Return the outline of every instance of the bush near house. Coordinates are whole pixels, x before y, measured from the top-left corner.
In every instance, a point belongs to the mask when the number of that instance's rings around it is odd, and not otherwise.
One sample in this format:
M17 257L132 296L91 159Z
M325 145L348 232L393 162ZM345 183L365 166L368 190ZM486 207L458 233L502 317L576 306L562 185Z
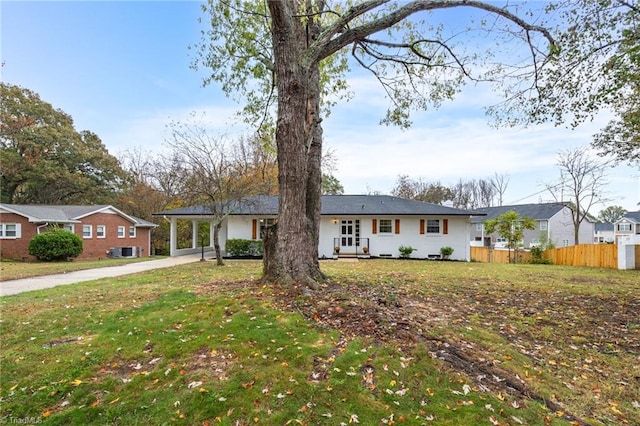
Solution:
M226 241L225 250L228 256L235 257L261 257L263 254L263 245L262 241L257 240L235 239L230 239Z
M402 245L398 249L400 253L400 257L404 259L409 258L414 251L418 250L410 246L406 246Z
M54 229L54 230L34 236L29 242L28 251L30 255L35 256L38 260L49 261L55 261L68 260L79 256L83 251L83 243L81 238L77 235L69 231L62 229Z

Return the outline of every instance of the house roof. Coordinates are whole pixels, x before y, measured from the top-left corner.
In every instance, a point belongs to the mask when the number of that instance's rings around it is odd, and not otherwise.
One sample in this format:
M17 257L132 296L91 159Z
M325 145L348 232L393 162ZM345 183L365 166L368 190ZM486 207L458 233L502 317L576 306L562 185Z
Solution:
M604 232L609 231L613 232L614 230L614 224L606 222L596 222L595 225L595 231L598 232Z
M131 215L126 214L111 205L32 205L8 204L1 203L0 209L12 213L25 217L32 223L79 223L83 217L105 211L110 210L128 219L139 227L154 227L158 225Z
M391 215L395 216L408 215L434 215L469 216L474 213L466 210L386 195L324 195L321 199L321 214L326 216L339 215L345 216L352 215ZM231 208L232 215L278 215L278 196L251 196L241 201ZM198 205L155 213L156 216L203 216L211 214L208 205Z
M636 211L638 212L630 212L626 213L624 217L620 219L617 223L625 219L636 223L640 223L640 211Z
M512 210L524 217L528 217L535 220L548 220L550 219L564 208L566 207L566 203L561 203L556 202L552 203L527 204L490 207L481 208L474 210L475 214L485 213L486 217L474 218L470 222L483 222L494 218Z

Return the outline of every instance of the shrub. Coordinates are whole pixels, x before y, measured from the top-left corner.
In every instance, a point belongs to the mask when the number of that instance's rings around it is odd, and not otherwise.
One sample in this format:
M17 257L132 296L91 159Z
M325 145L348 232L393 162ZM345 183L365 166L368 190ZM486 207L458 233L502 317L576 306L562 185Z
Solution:
M409 258L413 252L418 250L410 246L407 246L401 245L398 250L399 250L401 259L402 258Z
M35 256L38 260L49 261L53 261L68 260L76 257L82 253L83 249L83 243L81 238L77 235L69 231L62 229L56 229L37 235L30 240L28 248L29 254Z
M449 246L445 246L440 248L440 252L441 256L445 259L449 258L454 251L455 250L451 247Z
M544 248L540 246L533 246L535 247L531 247L530 251L531 255L531 259L530 263L535 264L550 264L552 263L550 259L543 258L543 256Z
M226 241L225 250L228 256L235 257L258 257L263 255L263 245L262 241L258 240L234 239L230 239Z

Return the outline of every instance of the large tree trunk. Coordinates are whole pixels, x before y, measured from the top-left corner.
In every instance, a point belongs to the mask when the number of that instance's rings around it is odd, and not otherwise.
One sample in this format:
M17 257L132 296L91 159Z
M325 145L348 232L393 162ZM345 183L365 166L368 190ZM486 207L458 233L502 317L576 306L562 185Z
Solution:
M307 33L300 18L294 17L293 2L267 2L273 21L272 29L273 47L276 68L278 100L278 118L276 128L276 139L279 173L279 210L276 251L264 254L272 257L265 261L264 279L300 282L314 288L316 281L321 275L317 258L319 223L320 193L314 186L320 187L320 180L313 177L317 174L315 160L317 150L322 148L317 143L316 135L318 122L315 109L318 101L311 98L317 92L320 83L312 84L314 78L318 78L317 65L306 64L303 56L306 47Z

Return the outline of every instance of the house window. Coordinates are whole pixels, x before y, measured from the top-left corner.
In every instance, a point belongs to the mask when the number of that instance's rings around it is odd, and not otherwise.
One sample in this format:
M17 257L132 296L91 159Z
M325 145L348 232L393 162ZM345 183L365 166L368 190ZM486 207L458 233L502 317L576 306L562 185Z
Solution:
M63 227L63 229L73 233L74 231L74 225L72 224L65 224Z
M392 220L390 219L380 219L379 222L379 233L392 233Z
M426 232L427 234L440 233L440 220L436 219L430 219L428 220L427 221Z
M129 226L129 237L131 238L135 238L136 236L136 230L135 226Z
M83 229L82 232L83 238L92 238L92 225L83 225Z
M483 230L484 225L481 223L476 223L475 228L477 232L482 232Z
M104 225L97 225L96 228L96 237L99 238L106 238L106 226Z
M123 226L118 226L117 229L117 237L120 238L124 238L125 236L125 227Z
M12 239L21 237L20 232L21 229L20 224L10 223L0 223L0 238L5 239Z
M562 239L562 246L564 247L568 247L569 245L569 241L568 239L564 239L563 241Z
M631 224L629 223L621 223L617 224L617 229L618 231L629 232L631 231Z
M540 231L544 231L548 230L548 221L544 220L540 220L542 221L539 221L539 229Z
M259 238L262 238L263 232L265 230L271 227L277 223L277 218L268 218L264 219L260 219L259 222Z

